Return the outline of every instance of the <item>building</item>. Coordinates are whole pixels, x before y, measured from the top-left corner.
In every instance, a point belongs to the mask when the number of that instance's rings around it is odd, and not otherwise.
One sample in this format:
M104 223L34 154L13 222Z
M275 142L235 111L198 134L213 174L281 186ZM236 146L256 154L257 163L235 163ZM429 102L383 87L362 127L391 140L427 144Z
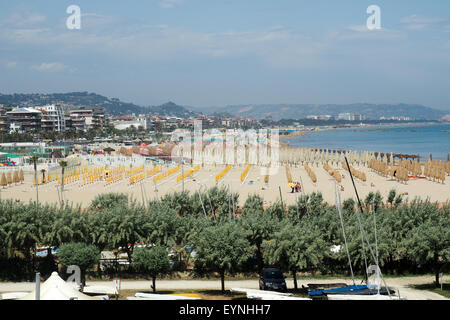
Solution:
M95 108L89 109L82 108L70 111L70 117L72 121L71 127L78 131L86 131L90 129L97 128L101 129L106 125L105 120L105 109L101 108Z
M338 113L338 118L336 119L340 120L344 120L351 121L352 119L352 114L348 113L340 113L339 115Z
M136 120L134 121L117 121L113 123L115 129L120 130L124 130L128 128L135 127L133 128L137 129L140 127L144 127L142 128L146 129L146 123L141 121Z
M6 115L9 119L10 127L10 132L15 131L21 133L25 133L33 131L37 131L41 130L41 126L42 112L39 111L33 108L16 108L12 110L7 112L6 111Z
M98 128L102 129L106 126L108 125L107 120L105 116L105 109L103 108L95 107L92 109L93 113L92 124L92 128Z
M42 112L41 127L42 130L61 132L64 132L66 128L65 123L64 113L61 107L57 105L51 104L53 105L48 105L40 107L36 107L35 109Z
M320 115L318 119L321 120L328 120L326 121L333 119L333 116L329 115Z
M10 123L9 118L6 114L7 112L12 110L12 108L0 107L0 133L8 133L10 129Z
M352 121L360 121L365 120L365 117L361 114L353 114L352 117Z

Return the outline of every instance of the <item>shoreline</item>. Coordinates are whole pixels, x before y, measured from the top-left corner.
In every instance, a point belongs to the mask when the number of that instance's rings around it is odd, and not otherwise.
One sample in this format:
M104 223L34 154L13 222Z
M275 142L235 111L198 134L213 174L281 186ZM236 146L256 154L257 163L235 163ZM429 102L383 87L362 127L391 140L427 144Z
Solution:
M438 123L433 123L422 122L418 123L412 123L398 124L394 123L384 124L365 124L351 125L343 127L337 127L329 126L324 128L320 127L313 127L309 130L305 128L306 129L297 130L293 132L286 135L280 136L280 146L298 149L321 150L328 150L331 152L337 151L338 152L342 152L353 151L362 152L365 150L359 149L352 149L336 150L328 148L320 147L316 147L296 146L291 144L290 140L297 137L301 137L305 136L310 133L337 130L359 129L366 128L379 127L383 128L388 127L419 127L441 126L450 125L450 122ZM426 162L429 157L420 157L420 154L402 154L394 153L396 155L403 155L407 159L409 158L416 159L418 155L422 162ZM393 153L393 152L388 152L372 151L376 154L384 155ZM447 161L448 159L438 157L435 159L440 160ZM447 132L447 130L441 130L441 132Z

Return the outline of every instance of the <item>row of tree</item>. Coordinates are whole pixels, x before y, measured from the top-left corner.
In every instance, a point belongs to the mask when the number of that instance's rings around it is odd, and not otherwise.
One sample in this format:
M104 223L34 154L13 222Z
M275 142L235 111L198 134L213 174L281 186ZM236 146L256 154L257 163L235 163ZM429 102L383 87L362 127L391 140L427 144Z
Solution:
M192 194L185 192L172 193L145 205L130 200L125 194L100 194L85 211L80 206L28 204L0 201L0 246L3 266L0 270L12 270L19 259L26 262L25 273L31 276L41 266L36 264L35 254L37 246L63 247L75 243L95 246L96 250L87 251L97 254L105 250L121 250L126 253L131 265L130 271L138 271L152 276L154 282L158 275L165 275L171 270L190 270L200 275L215 273L220 276L223 290L225 274L259 272L264 266L271 265L291 273L295 279L298 272L343 274L348 272L348 264L340 222L336 207L325 203L320 192L300 197L296 204L285 207L279 200L264 210L262 197L250 194L242 207L237 207L238 195L225 188L214 188ZM385 202L379 193L370 193L362 202L363 213L359 212L352 198L343 202L343 217L353 269L363 275L365 257L370 258L367 247L363 250L358 216L375 253L373 215L376 214L379 261L381 268L385 273L420 272L434 271L439 284L438 274L450 259L450 206L417 199L407 203L393 189ZM57 257L52 256L50 250L46 260L54 270L56 257L61 263L77 251L72 249L58 252ZM169 255L174 258L169 266ZM2 274L3 279L11 274Z

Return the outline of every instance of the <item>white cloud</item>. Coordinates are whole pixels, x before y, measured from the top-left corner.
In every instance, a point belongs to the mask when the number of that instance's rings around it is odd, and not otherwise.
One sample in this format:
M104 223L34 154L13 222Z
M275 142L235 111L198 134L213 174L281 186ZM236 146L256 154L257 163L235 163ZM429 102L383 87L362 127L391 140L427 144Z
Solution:
M3 21L3 24L16 26L20 26L21 27L34 25L38 24L42 24L46 19L46 16L36 13L30 13L27 12L23 13L15 13L13 14L8 18Z
M16 62L10 61L12 62L7 62L5 65L7 68L12 69L17 67L17 62Z
M391 40L398 39L404 36L402 32L395 30L384 28L372 30L369 30L366 25L350 25L340 32L333 32L328 34L328 38L338 40L362 40L366 39L373 40L377 39L380 40Z
M72 72L75 70L71 68L70 68L66 65L62 63L58 62L50 62L48 63L44 62L39 65L34 65L30 68L36 71L43 72L63 72L65 71Z
M411 30L424 30L431 27L442 23L447 21L448 20L436 17L427 17L414 14L407 17L402 18L400 21L404 26L406 29Z
M366 25L351 25L353 26L348 26L347 29L352 31L361 32L378 31L376 30L369 30Z

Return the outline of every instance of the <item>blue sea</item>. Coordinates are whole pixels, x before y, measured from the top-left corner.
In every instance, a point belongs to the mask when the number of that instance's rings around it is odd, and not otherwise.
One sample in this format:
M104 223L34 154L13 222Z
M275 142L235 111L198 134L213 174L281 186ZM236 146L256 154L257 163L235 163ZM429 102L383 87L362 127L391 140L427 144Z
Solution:
M356 128L334 129L326 131L317 131L308 133L303 136L292 137L283 141L293 146L334 150L346 150L375 152L420 155L422 161L427 160L430 155L435 159L447 160L447 157L450 152L450 132L442 132L446 130L450 131L450 125L418 125L410 126L400 125L398 126L377 126Z

